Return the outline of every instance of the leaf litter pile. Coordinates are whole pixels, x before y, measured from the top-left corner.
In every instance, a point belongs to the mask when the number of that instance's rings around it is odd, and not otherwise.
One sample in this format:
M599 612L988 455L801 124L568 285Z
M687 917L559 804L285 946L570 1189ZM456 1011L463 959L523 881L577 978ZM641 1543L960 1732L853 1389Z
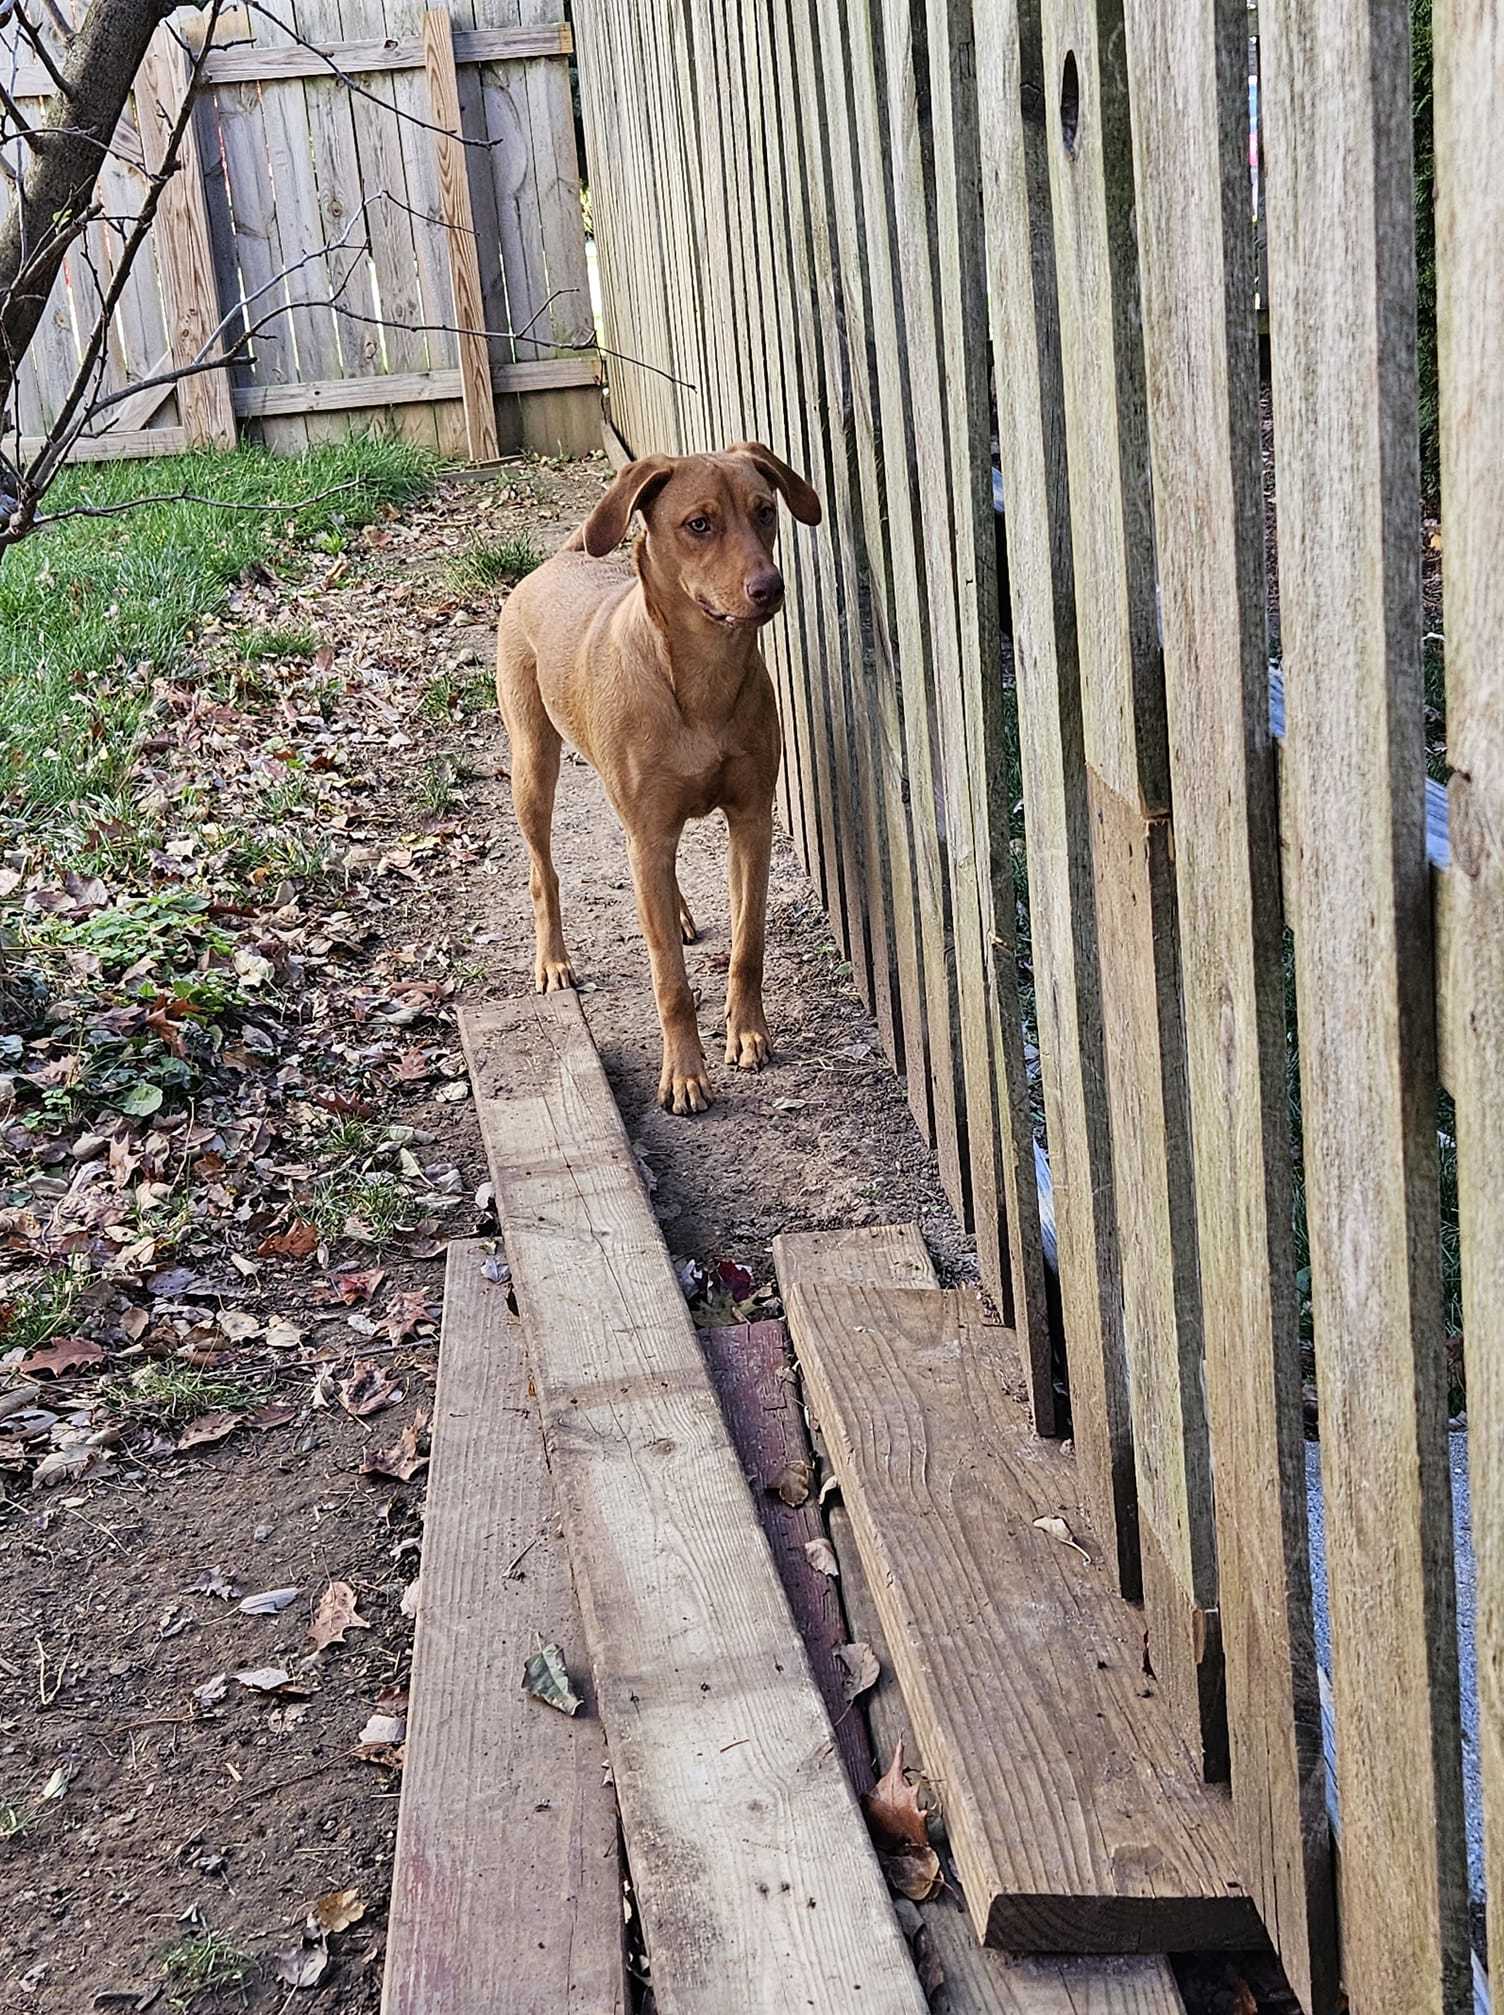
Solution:
M514 483L450 485L339 540L278 540L196 627L167 672L120 665L134 698L116 788L0 823L0 1744L0 1975L41 2015L97 2006L377 2007L421 1541L421 1501L446 1241L476 1231L482 1165L454 1023L455 997L474 971L465 944L445 931L447 886L487 865L496 830L467 816L502 583L472 558L523 524L548 541L600 495L603 464L519 466Z

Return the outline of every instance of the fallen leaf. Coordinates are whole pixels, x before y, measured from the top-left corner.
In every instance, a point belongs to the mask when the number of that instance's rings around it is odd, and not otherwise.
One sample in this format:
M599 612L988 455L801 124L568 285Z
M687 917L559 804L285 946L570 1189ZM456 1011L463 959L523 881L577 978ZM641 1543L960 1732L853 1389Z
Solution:
M354 1418L364 1418L399 1402L403 1396L401 1388L383 1368L368 1360L360 1360L353 1366L349 1375L338 1384L338 1396L341 1407Z
M285 1668L268 1666L238 1671L233 1675L237 1683L248 1690L264 1693L276 1693L291 1684L291 1675Z
M283 1316L273 1316L266 1325L264 1341L270 1347L276 1349L293 1349L303 1339L304 1331Z
M1034 1528L1044 1532L1053 1539L1071 1548L1090 1564L1091 1555L1075 1538L1067 1521L1061 1516L1046 1516L1033 1520Z
M806 1541L804 1549L811 1566L817 1571L833 1578L839 1578L839 1565L833 1549L828 1539L821 1537Z
M938 1856L929 1843L925 1813L918 1800L916 1789L907 1780L904 1768L902 1739L896 1745L890 1769L862 1802L882 1868L891 1887L900 1895L919 1903L934 1895L943 1882Z
M215 1705L224 1698L228 1690L228 1674L223 1672L213 1676L193 1690L193 1698L200 1707L206 1709Z
M835 1654L845 1669L843 1688L847 1701L853 1701L876 1684L881 1674L881 1666L870 1645L863 1641L837 1646Z
M402 1432L392 1447L382 1450L367 1449L360 1465L362 1474L388 1477L401 1482L410 1481L429 1461L428 1455L419 1453L419 1442L428 1419L427 1412L418 1414Z
M235 1584L216 1566L203 1571L196 1580L187 1585L183 1592L189 1594L208 1594L223 1600L234 1599L237 1592Z
M296 1219L288 1231L264 1238L256 1249L258 1257L273 1257L306 1258L317 1248L319 1241L317 1229L312 1223Z
M105 1353L99 1344L81 1336L64 1336L51 1343L33 1350L21 1360L18 1369L22 1375L46 1374L56 1377L76 1369L103 1362Z
M243 1310L225 1309L218 1315L218 1325L223 1334L233 1342L246 1341L261 1334L263 1325L255 1315Z
M51 1450L40 1462L33 1473L32 1484L34 1488L52 1488L65 1482L80 1480L108 1463L112 1453L105 1448L80 1444Z
M379 1267L365 1270L342 1272L333 1276L316 1297L321 1300L330 1300L349 1305L370 1301L386 1275L386 1269Z
M337 1934L361 1920L366 1912L366 1905L356 1887L330 1893L318 1899L310 1908L307 1919L308 1934L325 1936Z
M177 1446L180 1450L216 1444L227 1438L241 1422L243 1414L231 1411L220 1411L205 1414L188 1423L178 1437Z
M420 1324L428 1318L430 1309L430 1298L427 1290L419 1289L398 1294L391 1300L381 1326L391 1341L400 1343L408 1339Z
M811 1465L806 1460L795 1460L786 1464L769 1488L787 1507L796 1508L806 1502L809 1496L812 1477Z
M306 1936L300 1944L280 1950L271 1955L277 1980L295 1989L310 1989L319 1985L329 1965L329 1954L322 1936L310 1941Z
M297 1407L287 1403L273 1403L259 1409L248 1417L248 1424L259 1431L268 1431L290 1424L297 1416Z
M317 1653L336 1643L342 1643L348 1629L370 1629L369 1622L358 1615L354 1590L347 1581L331 1581L320 1599L307 1635Z
M410 1582L404 1590L400 1604L400 1611L403 1616L412 1619L418 1615L421 1601L421 1575Z
M388 1748L405 1742L407 1728L407 1714L405 1709L398 1711L377 1709L368 1718L361 1732L359 1740L362 1748L378 1747Z
M561 1651L557 1644L542 1647L528 1659L524 1669L522 1684L527 1693L566 1714L572 1716L578 1712L583 1703L580 1697L573 1691Z
M248 1596L239 1602L238 1607L241 1612L248 1615L277 1615L291 1605L301 1591L296 1587L286 1587L259 1592Z

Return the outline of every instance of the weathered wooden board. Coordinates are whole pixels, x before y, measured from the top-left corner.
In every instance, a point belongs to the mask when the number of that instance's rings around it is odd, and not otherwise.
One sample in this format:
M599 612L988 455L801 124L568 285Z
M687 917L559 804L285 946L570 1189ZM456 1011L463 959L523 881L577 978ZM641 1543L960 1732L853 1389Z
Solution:
M460 1023L522 1315L539 1317L530 1342L534 1367L637 1892L653 1960L655 1998L666 2013L782 2014L799 2001L921 2015L925 2006L796 1629L577 996L569 992L462 1012Z
M945 1787L947 1827L978 1939L1014 1950L1121 1952L1243 1944L1256 1935L1256 1917L1234 1874L1228 1797L1198 1780L1158 1688L1144 1679L1140 1628L1110 1586L1078 1508L1074 1468L1066 1452L1034 1438L1025 1414L1005 1391L1007 1333L983 1329L974 1295L824 1284L800 1263L797 1241L783 1241L781 1282L801 1368L852 1519L903 1692L931 1767ZM1043 1518L1080 1534L1085 1554L1035 1522Z
M1261 5L1274 417L1278 457L1281 618L1288 718L1283 758L1297 864L1296 977L1342 1829L1340 1889L1345 1983L1354 2006L1429 2014L1470 2007L1445 1365L1440 1320L1435 1016L1425 830L1420 615L1414 226L1408 9L1402 0L1339 0L1316 20L1293 0Z
M506 1287L485 1279L483 1242L463 1239L449 1246L439 1375L434 1407L407 1742L388 1934L382 2015L525 2015L544 2008L568 2015L618 2015L630 2005L624 1960L616 1809L544 1447L538 1405L530 1396L523 1327L509 1316ZM540 1643L559 1645L585 1706L573 1719L532 1700L521 1688L522 1668Z
M463 143L458 86L449 16L444 9L430 9L425 16L424 29L428 82L437 158L441 209L446 229L455 312L468 453L472 461L495 460L499 450L477 239L472 208L467 151Z
M1129 104L1121 0L1060 0L1044 17L1044 75L1075 78L1076 99L1059 89L1046 92L1085 753L1100 942L1099 976L1115 1179L1125 1347L1131 1374L1143 1579L1152 1660L1208 1776L1226 1776L1227 1756L1211 1472L1204 1389L1196 1216L1179 972L1173 835L1170 822L1162 662L1156 628L1154 557L1136 254Z
M1133 1597L1140 1589L1136 1480L1125 1360L1090 837L1065 451L1064 406L1044 105L1045 83L1039 0L1001 0L977 13L980 120L1000 456L1008 507L1007 530L1039 1044L1057 1233L1058 1265L1074 1436L1085 1497L1120 1590Z
M1451 1083L1456 1099L1472 1518L1477 1580L1476 1622L1490 1969L1494 1983L1504 1982L1504 1242L1499 1222L1504 1183L1504 662L1499 651L1504 631L1504 204L1504 14L1494 0L1439 0L1435 13L1439 316L1446 611L1447 742L1453 859L1446 968Z
M1172 19L1148 0L1127 0L1127 37L1139 195L1136 209L1160 586L1208 1393L1216 1477L1221 1632L1225 1656L1235 1826L1242 1872L1304 2009L1330 2011L1339 1991L1306 1521L1302 1376L1292 1253L1289 1125L1275 776L1269 723L1257 327L1248 206L1247 19L1218 0L1193 0Z

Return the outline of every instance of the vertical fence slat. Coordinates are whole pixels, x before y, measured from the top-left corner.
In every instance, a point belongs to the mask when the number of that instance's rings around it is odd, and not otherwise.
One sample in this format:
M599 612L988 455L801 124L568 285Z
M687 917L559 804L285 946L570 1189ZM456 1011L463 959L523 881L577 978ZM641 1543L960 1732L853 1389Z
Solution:
M466 150L461 138L461 112L450 17L444 9L430 9L424 17L424 41L432 124L439 130L430 136L436 152L441 209L446 228L458 340L467 447L471 461L495 460L499 452L495 405L490 376L489 346L484 332L484 306Z
M1332 1631L1345 1978L1355 2008L1422 2014L1470 2007L1445 1373L1440 1324L1435 1024L1424 816L1411 81L1406 0L1333 0L1316 15L1298 0L1262 0L1272 342L1287 733L1284 755L1298 891L1296 962L1304 1136Z
M878 395L877 427L892 573L896 663L904 731L910 836L914 862L923 987L932 1138L950 1194L963 1193L958 1131L959 1055L947 929L948 892L935 787L928 691L929 628L922 567L924 503L917 480L913 417L900 329L899 227L890 180L891 142L881 24L876 0L864 0L850 8L848 50L856 144L864 195L870 282L870 326Z
M1004 484L1040 1057L1057 1232L1058 1265L1074 1436L1085 1499L1118 1585L1130 1597L1139 1591L1136 1486L1122 1329L1085 768L1063 417L1064 404L1049 185L1040 0L1001 0L977 9L978 75L999 443Z
M1226 1774L1226 1753L1211 1477L1201 1358L1201 1326L1161 664L1156 628L1150 493L1132 213L1133 185L1121 0L1057 0L1045 10L1045 92L1058 275L1076 596L1122 1285L1139 1501L1141 1564L1153 1666L1183 1733L1209 1777Z
M1244 1877L1306 2011L1330 2011L1338 1994L1332 1883L1307 1543L1301 1371L1294 1278L1276 791L1269 723L1258 363L1248 161L1248 38L1245 0L1185 0L1173 19L1150 0L1126 0L1146 376L1153 469L1209 1401L1217 1485L1218 1562L1236 1834Z
M1446 632L1446 722L1452 852L1447 1018L1451 1083L1455 1095L1472 1525L1475 1552L1478 1703L1490 1976L1504 1983L1504 1244L1500 1216L1504 1185L1504 633L1504 12L1496 0L1437 0L1434 17L1438 299Z

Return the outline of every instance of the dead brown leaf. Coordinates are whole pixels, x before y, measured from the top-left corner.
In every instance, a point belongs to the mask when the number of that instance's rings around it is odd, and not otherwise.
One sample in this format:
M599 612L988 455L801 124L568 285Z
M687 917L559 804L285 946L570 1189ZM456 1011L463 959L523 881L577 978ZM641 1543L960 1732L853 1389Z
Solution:
M331 1644L342 1643L348 1630L370 1628L369 1622L358 1615L354 1590L347 1581L331 1581L320 1600L310 1626L308 1637L315 1651L320 1653Z
M358 1890L354 1887L330 1893L318 1899L310 1908L307 1920L310 1934L327 1936L339 1933L361 1920L366 1913L366 1905Z
M902 1739L898 1740L890 1768L862 1802L879 1859L889 1884L897 1893L919 1903L929 1899L944 1883L938 1856L929 1844L925 1813L918 1800L916 1788L908 1782L904 1768Z
M419 1325L429 1318L431 1302L427 1290L419 1289L396 1294L391 1300L381 1327L393 1342L402 1342L411 1337Z
M391 1447L383 1450L368 1449L362 1459L361 1474L388 1477L401 1482L411 1481L428 1462L427 1454L419 1452L419 1444L428 1420L427 1412L417 1414Z
M56 1377L71 1371L103 1362L105 1354L99 1344L81 1336L63 1336L30 1352L20 1363L18 1369L22 1375L45 1374Z
M797 1508L806 1502L809 1496L812 1477L811 1465L805 1460L794 1460L786 1464L769 1488L789 1508Z
M811 1566L818 1572L833 1578L839 1578L839 1564L833 1548L828 1539L821 1537L805 1542L804 1550Z
M354 1418L365 1418L399 1402L403 1396L401 1388L386 1370L370 1360L358 1360L337 1388L340 1406Z
M1067 1521L1062 1516L1043 1516L1032 1521L1035 1528L1043 1532L1061 1544L1071 1548L1090 1564L1091 1555L1076 1539Z
M847 1701L853 1701L876 1684L881 1675L881 1665L869 1644L862 1641L836 1647L835 1654L845 1669L843 1688Z
M346 1271L335 1274L316 1291L315 1299L324 1302L335 1302L348 1306L370 1301L386 1275L386 1269L381 1266L369 1269Z
M178 1438L177 1446L180 1450L217 1444L227 1438L244 1417L240 1412L218 1411L203 1414L187 1424Z
M306 1258L317 1248L319 1241L318 1232L312 1223L299 1219L286 1232L270 1235L263 1239L256 1249L258 1257Z

